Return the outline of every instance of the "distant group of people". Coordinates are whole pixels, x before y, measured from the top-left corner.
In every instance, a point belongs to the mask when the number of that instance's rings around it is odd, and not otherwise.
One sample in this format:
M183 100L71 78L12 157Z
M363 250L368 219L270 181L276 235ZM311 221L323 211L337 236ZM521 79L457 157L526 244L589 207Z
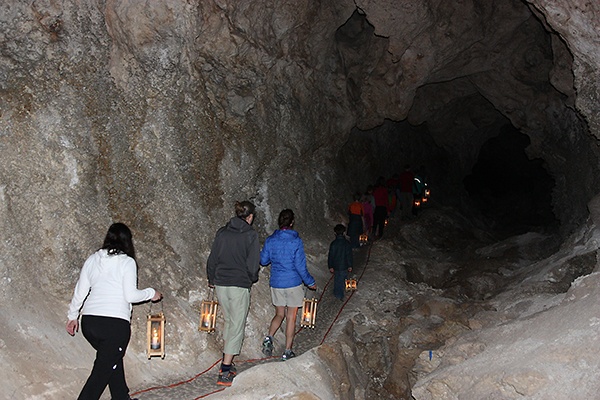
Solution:
M223 335L224 348L217 384L230 386L237 372L232 359L240 352L244 336L244 330L250 304L250 289L258 279L260 266L271 265L270 289L275 312L262 343L262 352L271 358L274 346L274 335L286 319L285 349L280 359L285 361L296 356L292 350L297 313L303 302L305 284L309 289L316 290L316 282L307 269L303 241L293 229L295 218L293 210L283 209L278 216L278 229L267 238L261 250L258 235L252 226L255 216L255 207L249 200L235 203L235 217L217 231L207 263L206 271L209 287L214 288L225 319ZM108 385L113 399L130 399L123 368L123 359L131 334L130 323L132 304L147 301L160 301L163 294L152 288L137 290L137 269L131 231L123 223L115 223L109 228L102 247L87 259L81 271L69 309L66 330L72 336L79 330L79 314L84 336L97 352L93 368L77 400L98 400ZM368 187L364 195L356 194L348 209L349 217L348 228L341 224L334 226L335 239L330 244L328 256L328 268L334 276L334 297L344 300L345 280L353 268L353 248L360 247L359 235L372 234L377 238L382 236L386 220L400 204L402 219L406 220L414 215L414 199L423 195L424 179L418 172L413 174L408 164L402 173L386 181L380 176L375 185Z
M405 165L403 171L399 174L395 174L386 181L384 177L380 176L373 185L369 185L363 195L356 193L348 209L349 220L348 225L348 234L352 248L360 247L360 236L365 235L377 239L382 236L387 219L394 216L397 209L401 210L401 221L407 221L416 217L420 210L422 202L426 197L425 167L421 166L414 173L409 165Z

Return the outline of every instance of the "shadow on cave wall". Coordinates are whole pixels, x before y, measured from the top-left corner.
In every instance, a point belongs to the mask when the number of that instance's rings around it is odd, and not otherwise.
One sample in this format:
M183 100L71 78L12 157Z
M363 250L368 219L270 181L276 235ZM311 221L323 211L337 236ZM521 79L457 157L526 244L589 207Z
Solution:
M481 148L477 162L472 169L472 173L462 181L474 205L480 211L491 227L509 234L518 234L542 228L556 228L559 223L552 210L552 193L555 183L544 167L544 160L538 158L530 160L524 150L530 143L529 137L510 125L505 125L498 136L488 140Z

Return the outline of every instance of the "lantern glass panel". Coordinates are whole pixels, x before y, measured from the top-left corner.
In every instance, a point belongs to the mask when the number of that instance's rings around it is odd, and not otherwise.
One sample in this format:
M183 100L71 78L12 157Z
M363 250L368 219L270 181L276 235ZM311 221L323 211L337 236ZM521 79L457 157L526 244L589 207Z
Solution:
M368 241L368 235L364 234L362 235L360 235L359 240L361 244L366 244Z
M311 318L311 314L309 309L306 309L304 313L303 319L305 323L310 323Z
M160 350L161 348L161 332L160 321L152 321L151 324L151 349L154 350Z
M147 357L158 356L164 358L165 354L164 348L165 346L165 318L162 312L158 315L154 315L148 314L147 321Z
M210 314L206 313L202 315L202 327L205 328L209 328L210 326Z
M218 306L218 302L206 300L202 302L201 308L201 312L199 330L210 332L212 332L215 330L216 322L216 318Z
M317 300L315 299L304 299L303 302L302 313L301 326L311 328L315 327L316 316L316 312Z
M346 291L351 291L356 290L357 287L357 283L356 279L352 278L348 279L345 282Z

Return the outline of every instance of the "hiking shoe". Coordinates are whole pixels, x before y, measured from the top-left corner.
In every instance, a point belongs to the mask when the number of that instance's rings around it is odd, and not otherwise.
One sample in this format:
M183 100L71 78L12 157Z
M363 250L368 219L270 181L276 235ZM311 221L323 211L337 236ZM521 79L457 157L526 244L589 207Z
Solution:
M237 370L234 363L232 363L230 368L229 373L230 373L234 375L237 373ZM219 371L219 374L223 374L223 372L221 368Z
M231 386L236 373L232 373L231 371L225 374L221 373L220 372L217 382L218 385L227 386Z
M272 356L273 346L273 339L269 336L268 336L263 340L262 347L263 345L262 351L265 356L270 357Z
M295 353L291 350L285 350L284 354L282 356L282 361L285 361L295 357Z

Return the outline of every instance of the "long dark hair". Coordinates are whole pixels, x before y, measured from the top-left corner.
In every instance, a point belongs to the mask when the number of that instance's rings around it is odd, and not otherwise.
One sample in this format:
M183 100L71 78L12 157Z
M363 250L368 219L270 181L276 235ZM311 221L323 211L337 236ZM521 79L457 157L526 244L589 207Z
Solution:
M294 214L292 210L290 209L285 209L280 212L278 219L278 224L280 229L286 227L291 227L291 226L294 221Z
M107 250L109 255L126 254L135 260L135 251L132 239L132 235L130 230L124 223L113 223L110 227L106 235L102 248Z

